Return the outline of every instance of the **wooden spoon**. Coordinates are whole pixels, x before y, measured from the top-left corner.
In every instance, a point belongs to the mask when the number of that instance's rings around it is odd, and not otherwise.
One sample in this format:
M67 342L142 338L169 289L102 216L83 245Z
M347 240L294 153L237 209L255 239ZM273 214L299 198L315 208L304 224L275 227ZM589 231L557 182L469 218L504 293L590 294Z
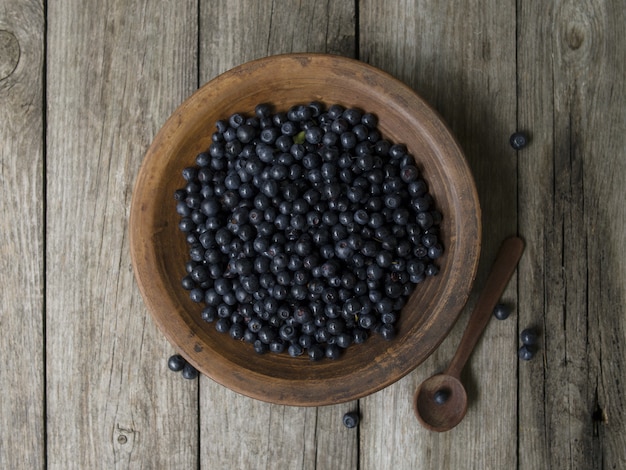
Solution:
M518 263L524 248L523 240L517 237L509 237L502 243L484 288L475 306L460 343L454 356L447 369L442 373L431 377L423 382L415 392L414 401L414 411L421 424L426 428L433 431L441 432L450 430L460 422L466 414L468 401L466 391L460 380L461 372L491 316L492 312L508 283Z

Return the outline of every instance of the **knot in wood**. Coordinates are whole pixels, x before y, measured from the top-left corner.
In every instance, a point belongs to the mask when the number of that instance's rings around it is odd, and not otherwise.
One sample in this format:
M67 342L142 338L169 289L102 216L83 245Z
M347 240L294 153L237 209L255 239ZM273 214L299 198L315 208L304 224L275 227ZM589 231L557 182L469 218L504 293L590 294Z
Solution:
M18 64L20 56L20 48L19 43L14 34L6 30L0 30L0 81L10 76L16 68Z
M571 50L578 50L582 45L585 39L585 33L584 28L581 24L575 23L571 23L567 28L565 32L565 39L568 46Z

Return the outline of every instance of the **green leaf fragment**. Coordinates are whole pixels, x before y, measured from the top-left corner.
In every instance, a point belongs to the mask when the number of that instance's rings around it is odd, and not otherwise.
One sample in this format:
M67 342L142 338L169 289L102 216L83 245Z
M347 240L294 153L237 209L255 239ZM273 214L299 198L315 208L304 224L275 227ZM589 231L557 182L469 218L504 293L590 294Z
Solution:
M305 131L302 131L300 132L294 136L293 140L295 144L303 144L305 141Z

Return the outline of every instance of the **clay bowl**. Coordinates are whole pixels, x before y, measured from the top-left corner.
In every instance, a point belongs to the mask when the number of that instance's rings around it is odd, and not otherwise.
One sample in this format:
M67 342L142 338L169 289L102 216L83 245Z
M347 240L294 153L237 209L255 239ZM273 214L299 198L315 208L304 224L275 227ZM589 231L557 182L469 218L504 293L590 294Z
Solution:
M443 340L455 322L468 297L475 275L479 257L481 234L479 203L472 175L462 152L450 131L434 111L408 87L384 72L361 62L336 56L312 54L291 54L270 57L243 64L211 80L184 102L167 121L148 150L138 175L132 201L130 220L131 255L136 279L147 308L163 334L200 372L234 391L253 398L278 404L312 406L341 403L371 394L399 380L426 359ZM267 101L281 110L312 100L358 108L375 113L379 119L381 133L393 142L405 143L417 162L444 217L441 228L446 253L440 259L440 273L419 284L400 315L397 337L389 342L374 335L363 344L350 346L339 360L312 362L306 357L293 358L286 354L256 354L251 346L216 331L213 324L204 322L200 316L201 306L192 302L180 285L188 252L184 237L178 228L179 215L175 212L174 190L183 186L182 169L193 164L198 153L208 148L215 122L237 112L252 113L256 104Z

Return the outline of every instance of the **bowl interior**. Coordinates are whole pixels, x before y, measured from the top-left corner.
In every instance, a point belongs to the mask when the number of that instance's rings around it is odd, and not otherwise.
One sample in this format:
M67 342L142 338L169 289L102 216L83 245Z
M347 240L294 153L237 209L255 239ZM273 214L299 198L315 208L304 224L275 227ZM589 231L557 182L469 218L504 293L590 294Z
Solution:
M156 323L172 344L205 375L242 394L273 403L308 406L338 403L362 397L395 382L425 360L445 337L454 323L468 296L476 272L480 246L480 210L472 176L462 153L451 133L432 109L408 87L379 70L357 61L336 56L291 54L260 59L240 66L207 83L180 106L159 132L146 155L137 179L131 209L131 252L136 278L146 304ZM181 174L183 168L194 164L195 156L208 148L216 121L236 112L252 114L255 106L263 102L272 103L276 109L285 110L295 104L305 104L314 100L357 108L377 114L382 135L395 143L405 143L415 159L443 216L441 230L445 253L439 260L440 273L418 285L400 316L397 337L389 342L372 335L365 344L349 347L339 360L312 362L305 357L293 358L285 354L256 354L250 345L232 340L228 335L217 333L213 324L203 322L199 314L201 306L192 302L180 285L189 250L179 229L173 193L184 184Z

